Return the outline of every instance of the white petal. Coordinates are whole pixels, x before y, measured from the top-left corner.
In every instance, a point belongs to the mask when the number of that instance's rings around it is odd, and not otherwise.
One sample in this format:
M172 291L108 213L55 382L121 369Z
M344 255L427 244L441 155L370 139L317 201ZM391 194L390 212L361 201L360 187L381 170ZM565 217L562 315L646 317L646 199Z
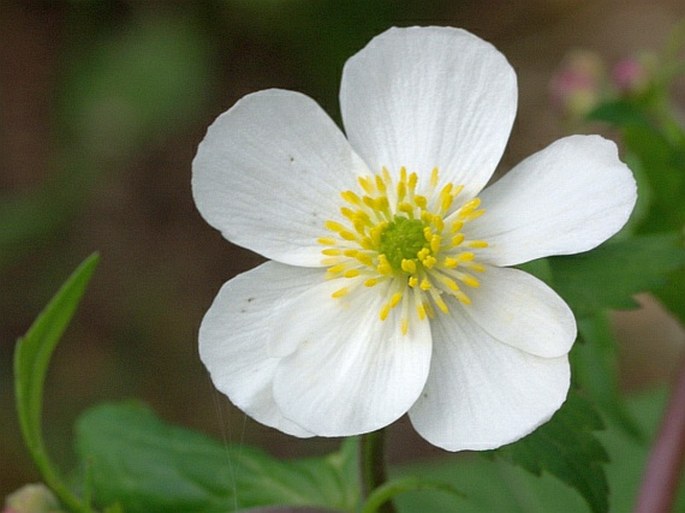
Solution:
M320 266L321 255L315 239L326 235L323 225L326 220L338 214L340 192L355 185L355 175L365 172L365 166L354 153L341 131L313 100L303 94L281 90L267 90L245 96L210 126L193 162L193 195L198 208L204 218L230 241L255 251L268 258L293 265Z
M268 352L269 339L274 329L271 321L273 314L284 301L310 287L323 277L323 272L316 269L305 269L269 262L236 277L223 286L203 319L199 334L199 346L200 358L207 368L214 384L220 391L227 395L236 406L258 421L292 435L304 437L313 435L291 421L283 417L274 401L272 393L272 381L279 359L270 356Z
M495 265L514 265L545 256L578 253L592 249L620 230L628 219L636 201L636 184L630 169L619 160L615 144L599 136L585 136L577 135L560 139L522 162L480 195L485 214L468 225L473 237L485 240L491 245L479 254Z
M383 322L378 318L382 304L390 298L380 293L379 286L372 288L360 287L343 298L333 299L329 294L341 285L335 281L323 283L290 303L290 311L281 310L284 320L280 334L289 347L296 340L297 350L281 360L274 379L274 397L283 414L309 431L322 436L347 436L373 431L389 424L407 412L423 389L430 365L431 343L429 322L416 319L415 308L409 308L410 332L403 336L400 327L401 304Z
M515 73L503 55L490 44L463 30L445 27L390 29L373 39L366 47L347 61L343 71L340 98L344 125L351 144L374 172L385 166L395 172L402 166L419 173L428 173L437 165L444 179L464 186L465 198L478 193L491 176L504 150L516 111L517 93Z
M520 270L488 266L486 272L479 276L480 288L468 290L473 303L463 309L469 317L493 338L531 354L548 358L563 356L569 352L577 334L574 316L567 304L550 288L540 280Z
M547 421L565 400L570 382L570 371L567 356L548 359L531 355L495 340L468 318L457 315L441 315L432 321L434 344L430 373L424 392L409 413L412 423L417 431L429 442L450 451L492 449L522 438Z

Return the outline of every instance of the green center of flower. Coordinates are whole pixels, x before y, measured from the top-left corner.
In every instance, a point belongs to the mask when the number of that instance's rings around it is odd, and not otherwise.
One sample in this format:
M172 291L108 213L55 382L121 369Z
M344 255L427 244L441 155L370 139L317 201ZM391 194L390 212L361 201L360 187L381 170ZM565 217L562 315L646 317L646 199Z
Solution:
M336 299L351 296L356 288L386 285L381 289L387 298L379 312L380 321L386 320L393 310L397 310L402 333L407 334L410 326L409 319L415 317L422 321L435 315L436 309L446 314L449 310L445 297L450 297L467 306L472 301L462 287L473 288L480 286L475 274L485 272L485 267L476 261L476 251L489 246L485 241L469 239L463 227L484 213L478 197L460 201L458 197L463 188L449 183L439 188L439 174L437 168L432 170L429 183L420 188L417 173L408 174L405 168L400 169L399 180L384 167L380 174L358 178L359 192L348 190L340 193L345 204L340 209L341 221L327 220L324 226L331 234L317 240L324 246L322 264L327 267L326 279L341 280L342 285L331 294Z
M418 253L426 246L427 242L424 236L424 222L418 219L410 219L406 217L395 215L392 221L385 227L380 236L380 243L378 249L379 253L384 254L393 270L398 271L402 271L402 261L416 259Z

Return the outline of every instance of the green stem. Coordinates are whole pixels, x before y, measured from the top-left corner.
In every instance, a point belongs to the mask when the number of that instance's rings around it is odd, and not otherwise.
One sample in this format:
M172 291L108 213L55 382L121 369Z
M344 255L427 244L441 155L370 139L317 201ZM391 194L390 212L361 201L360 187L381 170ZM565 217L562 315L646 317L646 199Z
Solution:
M361 437L360 450L360 458L362 489L364 498L368 498L377 489L386 483L387 479L385 454L384 453L384 430L380 430L366 434ZM396 513L396 510L392 502L386 501L375 509L378 513Z

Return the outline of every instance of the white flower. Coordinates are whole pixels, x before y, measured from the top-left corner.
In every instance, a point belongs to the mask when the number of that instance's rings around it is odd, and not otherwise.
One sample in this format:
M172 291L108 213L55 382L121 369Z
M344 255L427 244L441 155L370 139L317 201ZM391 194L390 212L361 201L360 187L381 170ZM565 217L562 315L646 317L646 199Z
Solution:
M623 227L636 201L636 185L628 168L618 160L616 146L598 136L573 136L561 139L519 164L495 184L483 190L501 157L515 116L517 92L514 70L494 47L464 30L431 27L392 29L375 38L344 66L340 95L346 137L313 100L299 93L270 89L245 96L211 125L193 163L193 194L202 216L229 240L272 260L225 283L206 315L200 329L200 355L214 383L233 403L259 422L300 437L354 435L382 428L407 412L416 430L431 443L449 450L493 448L517 440L548 420L566 399L570 374L567 356L577 332L570 308L545 284L520 270L507 268L540 257L589 251Z

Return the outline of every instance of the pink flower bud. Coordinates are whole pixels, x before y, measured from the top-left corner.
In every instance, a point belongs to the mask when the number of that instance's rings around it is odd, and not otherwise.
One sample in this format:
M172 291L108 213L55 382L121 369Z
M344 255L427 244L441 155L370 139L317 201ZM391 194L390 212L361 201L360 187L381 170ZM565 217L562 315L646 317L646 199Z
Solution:
M550 82L550 92L553 105L566 116L574 118L581 117L592 109L599 102L605 81L605 69L604 64L598 54L588 51L574 51L565 57L559 69L552 78Z
M645 91L649 84L651 77L654 57L646 54L636 57L623 58L614 65L611 75L614 86L622 93L627 94L638 94Z

